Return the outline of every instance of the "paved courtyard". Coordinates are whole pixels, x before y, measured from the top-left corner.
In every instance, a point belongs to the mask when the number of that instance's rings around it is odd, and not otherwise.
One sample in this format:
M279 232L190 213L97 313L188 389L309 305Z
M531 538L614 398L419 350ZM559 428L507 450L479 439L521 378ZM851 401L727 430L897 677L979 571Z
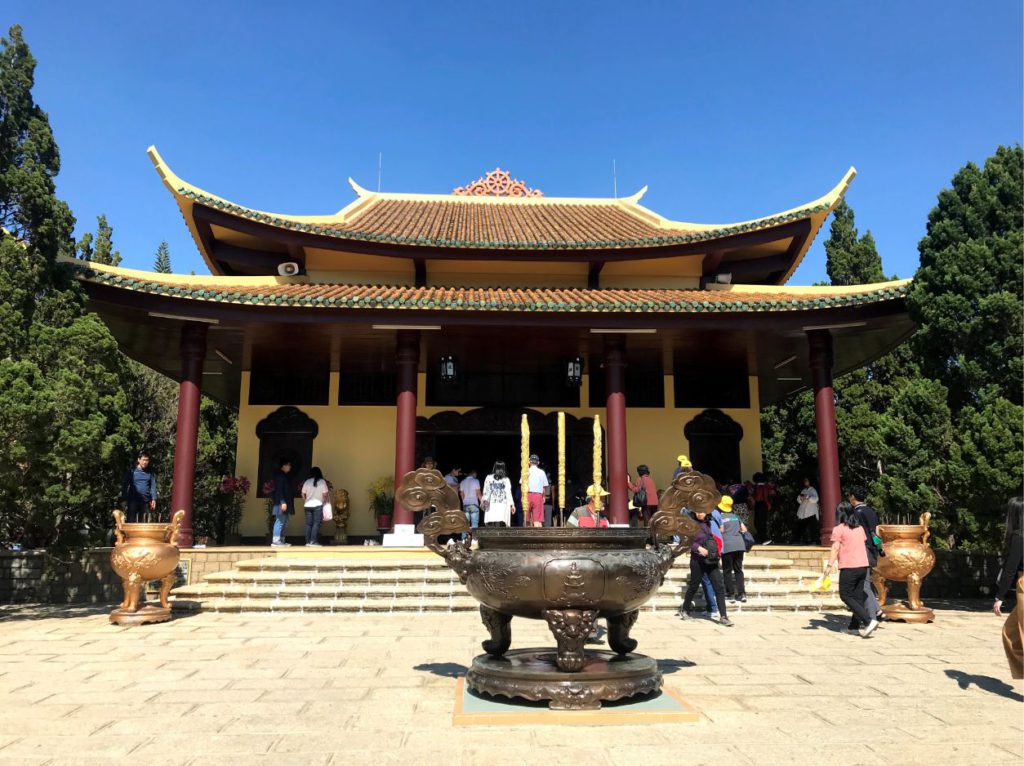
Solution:
M395 764L532 764L586 766L685 764L909 764L914 763L1021 764L1024 714L1019 684L1011 686L999 639L1001 622L989 613L945 608L931 626L884 625L869 641L844 634L846 616L787 613L737 615L732 630L702 620L683 623L668 615L643 615L634 630L643 651L662 660L666 683L704 713L701 723L621 726L452 727L455 680L478 650L484 630L475 614L351 616L195 615L162 625L123 629L107 624L105 611L94 608L0 607L0 765L65 764ZM513 647L551 643L545 627L536 622L515 620Z

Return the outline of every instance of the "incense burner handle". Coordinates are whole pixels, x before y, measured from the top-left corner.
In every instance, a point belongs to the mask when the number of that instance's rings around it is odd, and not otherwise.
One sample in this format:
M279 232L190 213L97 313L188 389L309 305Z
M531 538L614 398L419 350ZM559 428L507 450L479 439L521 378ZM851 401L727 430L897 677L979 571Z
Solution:
M464 512L459 509L450 509L444 511L438 510L426 516L417 527L417 531L424 535L424 543L427 548L443 558L448 566L459 575L462 584L466 583L468 572L468 565L471 554L472 528ZM436 539L443 534L462 534L462 538L454 541L448 545L440 545Z
M662 573L666 573L677 558L689 549L699 529L697 522L687 514L686 510L709 513L718 505L722 497L713 478L693 470L683 470L675 477L671 486L663 492L659 502L659 511L651 518L650 529L653 547L662 553ZM678 535L680 542L672 546L659 543L659 537Z

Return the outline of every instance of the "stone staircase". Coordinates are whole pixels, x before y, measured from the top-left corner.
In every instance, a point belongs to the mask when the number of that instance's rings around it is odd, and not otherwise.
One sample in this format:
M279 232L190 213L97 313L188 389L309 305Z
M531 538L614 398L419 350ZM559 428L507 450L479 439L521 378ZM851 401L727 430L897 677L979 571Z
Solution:
M437 557L383 558L359 557L291 557L279 556L236 562L233 569L209 574L199 583L172 590L175 611L267 613L404 613L476 611L479 603L468 594L455 575ZM748 554L744 562L747 602L728 605L731 611L815 611L844 608L836 592L811 593L810 588L819 572L795 567L793 560ZM657 595L642 608L654 612L675 612L681 603L689 572L688 560L683 556L669 573ZM698 595L696 608L703 609L702 597Z

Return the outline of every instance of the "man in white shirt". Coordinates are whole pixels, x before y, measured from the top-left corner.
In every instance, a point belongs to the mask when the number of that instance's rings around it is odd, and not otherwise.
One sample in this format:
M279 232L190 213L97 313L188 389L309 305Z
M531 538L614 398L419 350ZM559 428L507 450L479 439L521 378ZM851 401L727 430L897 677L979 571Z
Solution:
M481 486L477 476L477 469L471 468L468 473L459 486L459 490L463 505L463 509L472 528L476 529L479 525Z
M539 466L539 457L535 454L529 457L527 510L524 518L532 527L542 527L544 523L544 499L549 489L549 484L546 473Z
M810 479L805 477L803 487L799 495L799 505L797 513L801 541L810 544L817 544L817 523L819 515L819 496Z

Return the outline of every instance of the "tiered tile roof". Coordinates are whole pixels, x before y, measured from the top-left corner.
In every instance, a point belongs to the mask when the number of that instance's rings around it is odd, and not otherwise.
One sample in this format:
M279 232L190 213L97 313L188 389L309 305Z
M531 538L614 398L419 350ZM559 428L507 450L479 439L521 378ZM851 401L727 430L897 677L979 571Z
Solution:
M686 313L799 311L850 306L902 299L911 283L909 279L854 288L786 288L732 289L726 286L703 290L663 289L575 289L425 287L289 282L268 285L264 279L214 277L161 279L161 275L106 267L102 269L78 264L80 279L129 291L195 300L258 306L392 310L410 309L448 311L504 312Z

